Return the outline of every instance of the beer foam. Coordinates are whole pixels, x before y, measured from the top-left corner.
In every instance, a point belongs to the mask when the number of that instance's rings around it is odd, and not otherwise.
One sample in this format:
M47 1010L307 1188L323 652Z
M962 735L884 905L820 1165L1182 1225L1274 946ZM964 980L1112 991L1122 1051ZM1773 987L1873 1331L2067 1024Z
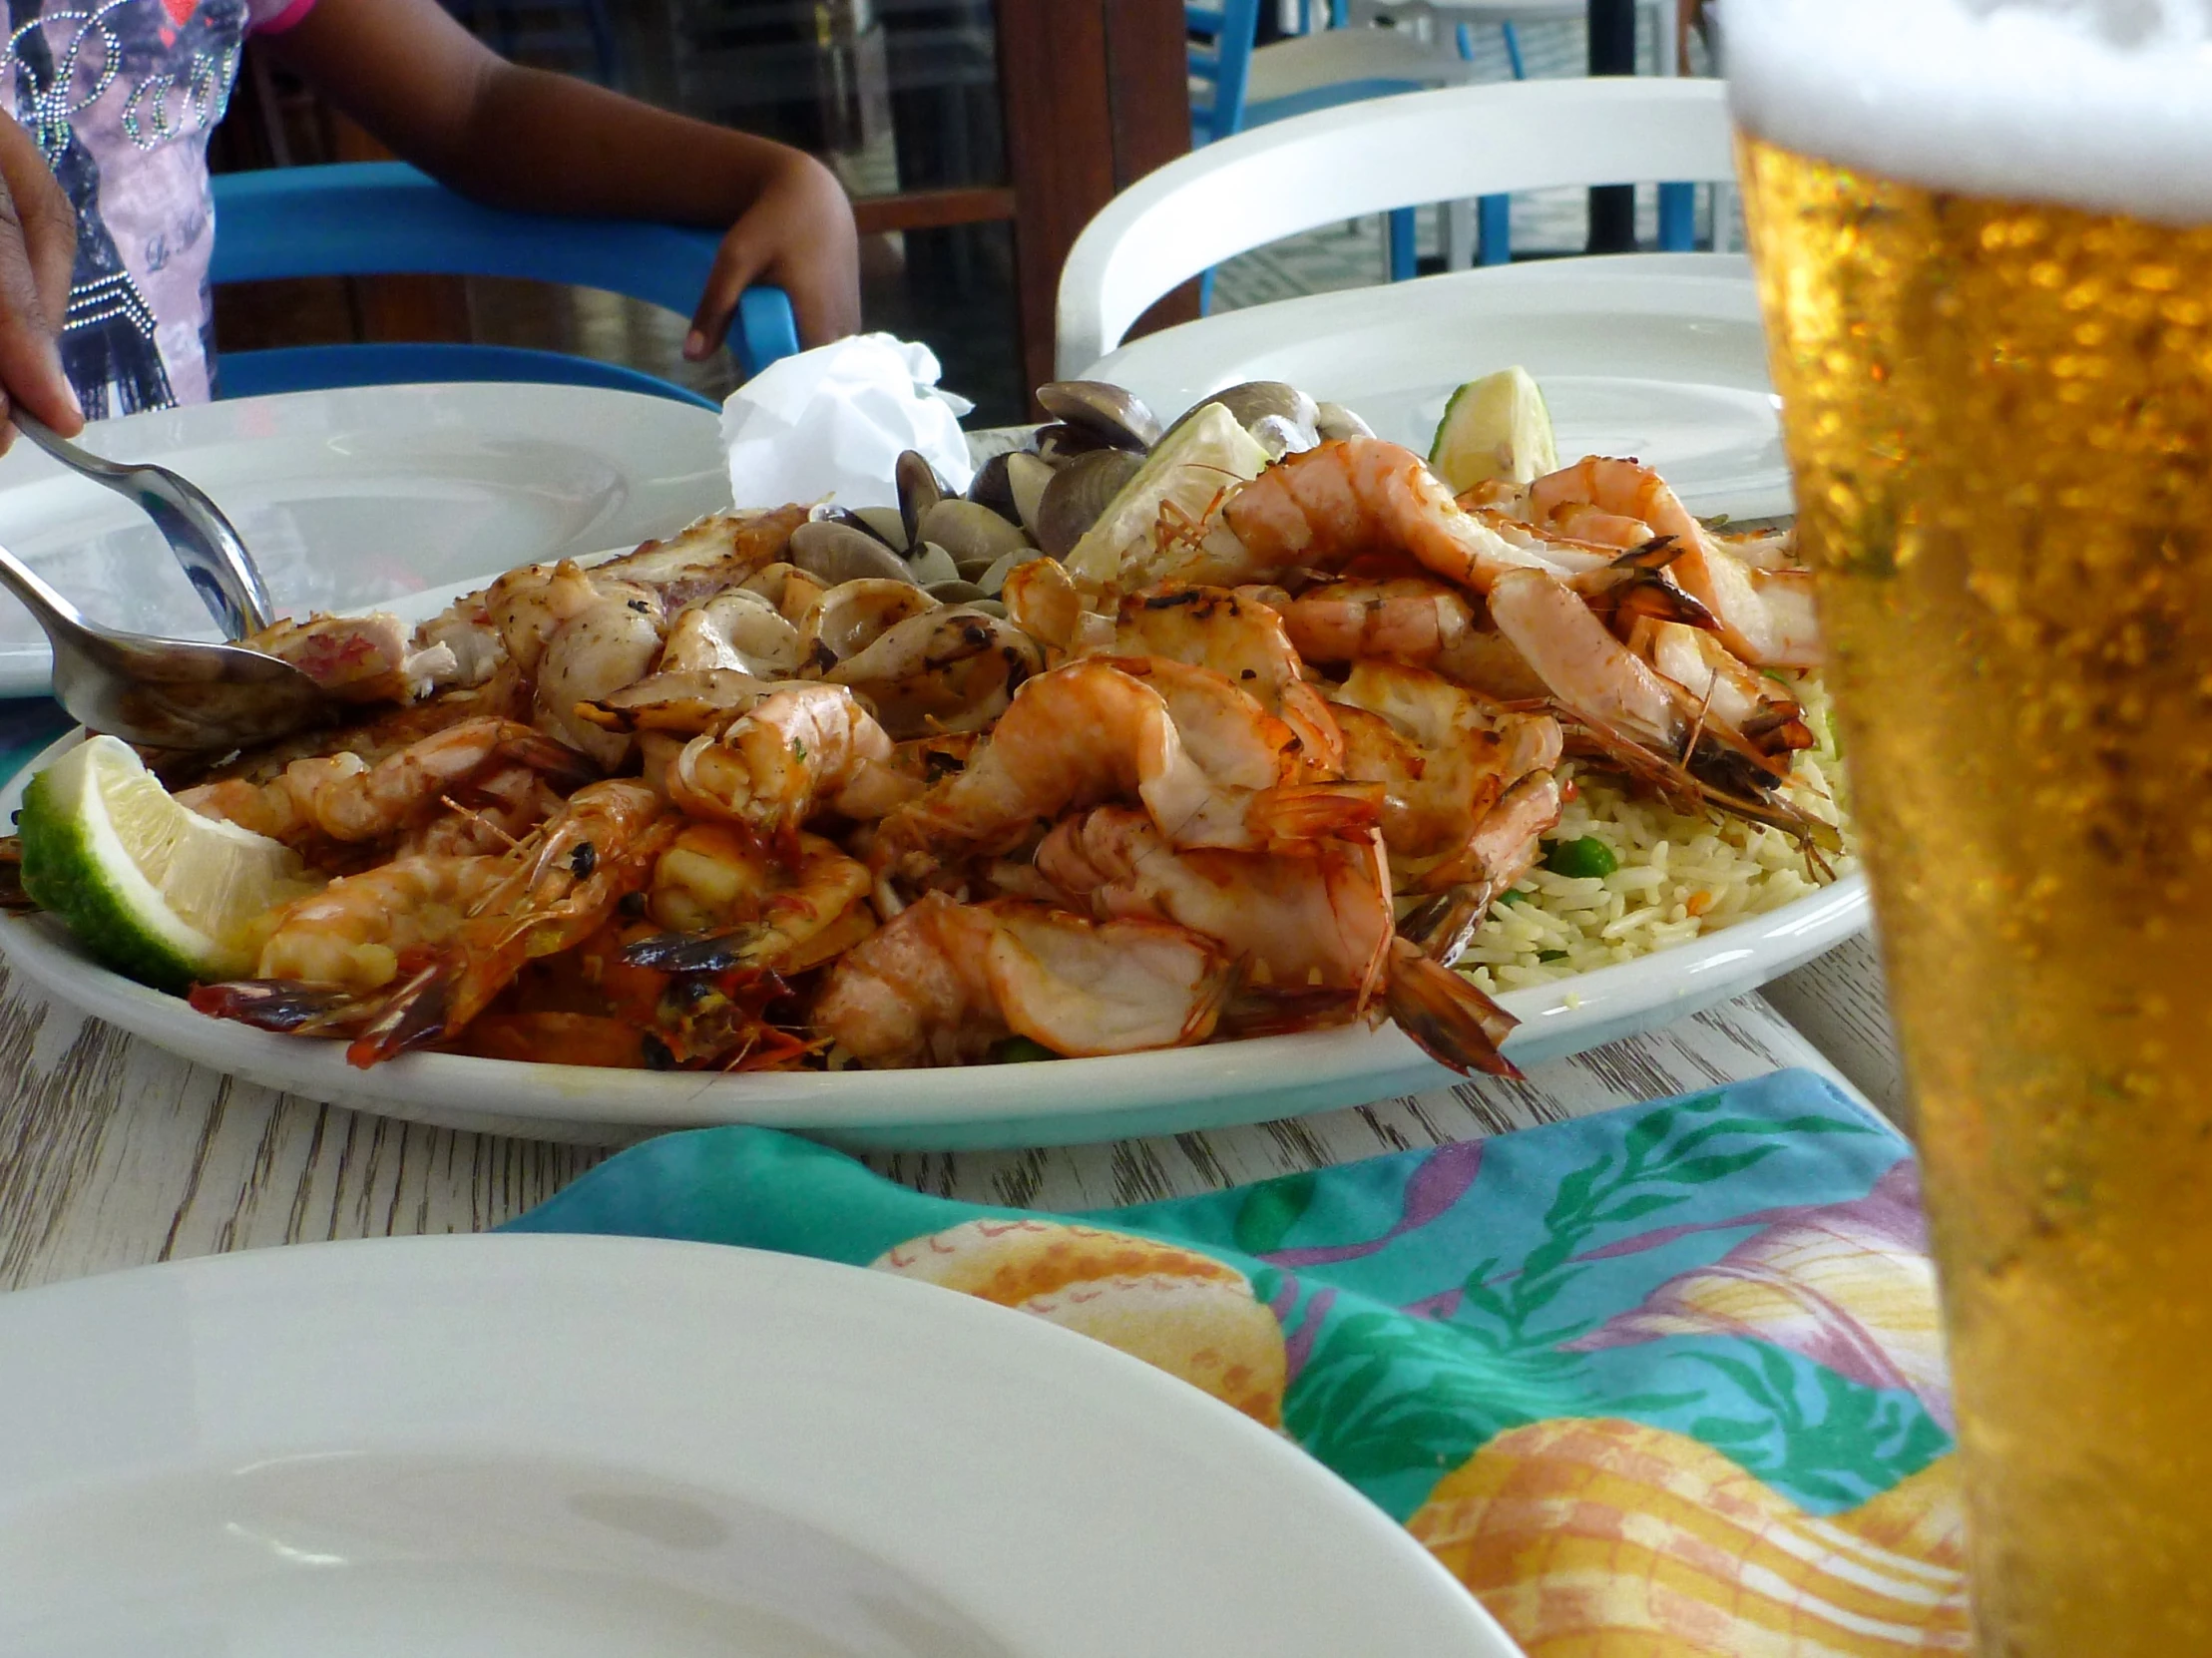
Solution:
M1934 189L2006 199L2052 203L2170 222L2212 222L2212 0L1723 0L1722 35L1735 116L1749 131L1784 148Z

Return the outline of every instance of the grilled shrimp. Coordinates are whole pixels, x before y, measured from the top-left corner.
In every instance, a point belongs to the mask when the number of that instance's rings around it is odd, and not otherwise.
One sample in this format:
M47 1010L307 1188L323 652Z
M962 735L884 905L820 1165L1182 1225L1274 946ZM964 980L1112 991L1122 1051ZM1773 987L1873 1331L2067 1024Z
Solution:
M1563 707L1664 755L1680 755L1690 733L1690 718L1681 707L1677 689L1612 635L1576 595L1554 579L1532 571L1501 581L1490 596L1491 617Z
M278 777L261 785L238 779L204 784L180 792L179 801L203 815L224 820L291 845L320 837L343 842L366 842L396 834L437 805L443 795L498 761L516 761L572 782L588 774L576 752L516 721L488 716L465 720L413 742L371 765L350 751L292 761Z
M1041 557L1017 566L1008 574L1001 596L1013 622L1052 653L1052 664L1057 666L1062 656L1090 654L1113 647L1114 619L1088 610L1085 595L1060 561Z
M654 935L650 922L609 923L560 956L536 964L494 1011L478 1016L459 1036L460 1050L484 1056L629 1068L712 1067L723 1070L783 1068L810 1050L810 1042L771 1022L767 1010L788 997L788 987L772 973L753 971L671 972L637 965L626 958L626 949Z
M820 837L801 833L789 859L774 856L755 839L717 824L685 823L659 858L647 894L647 913L664 931L631 941L622 954L631 964L669 973L725 972L735 968L801 972L831 959L875 929L874 915L865 901L874 880L868 868Z
M670 802L689 816L739 824L766 838L791 834L823 808L861 816L869 808L869 773L892 759L893 742L848 689L824 684L804 684L774 691L717 733L695 736L667 767L664 785Z
M1209 670L1155 658L1084 658L1028 681L964 771L884 819L880 843L894 854L950 848L988 853L1007 852L1066 811L1111 800L1141 800L1157 825L1177 845L1252 847L1371 825L1379 809L1379 791L1356 785L1291 783L1297 742L1290 728L1226 678Z
M1279 602L1291 639L1306 661L1332 665L1379 657L1427 669L1498 700L1524 700L1548 697L1549 689L1467 594L1430 578L1409 577L1316 584L1294 598L1281 596Z
M1785 760L1790 752L1814 746L1813 732L1803 723L1801 707L1778 680L1749 669L1711 633L1676 623L1639 618L1628 637L1628 645L1700 706L1708 723L1738 736L1757 751Z
M1197 548L1162 579L1235 585L1267 581L1287 571L1331 572L1363 555L1399 551L1448 582L1483 593L1509 571L1531 569L1558 572L1561 567L1542 553L1514 544L1458 505L1450 491L1413 452L1382 440L1356 437L1287 456L1228 494Z
M1527 503L1534 522L1598 542L1630 549L1665 536L1681 551L1668 568L1675 581L1710 613L1723 641L1734 654L1754 667L1819 667L1821 648L1809 572L1757 568L1738 557L1702 527L1654 471L1630 460L1591 457L1534 482Z
M441 796L437 809L411 823L394 844L394 856L460 857L501 852L511 847L559 810L563 799L533 766L517 762L496 763Z
M656 794L639 782L620 780L591 784L575 793L541 835L503 859L501 877L428 964L397 984L374 1007L348 1051L348 1061L363 1068L418 1046L455 1037L534 960L570 949L600 929L623 898L645 886L675 826Z
M1255 984L1349 991L1362 1011L1379 987L1393 925L1387 869L1375 837L1321 841L1295 855L1174 848L1143 811L1106 806L1063 820L1037 848L1036 869L1054 886L1103 919L1148 918L1174 923L1218 942L1247 961Z
M303 981L359 994L389 985L408 958L428 947L445 944L457 933L473 907L508 875L506 859L490 856L403 856L373 869L333 881L321 891L299 898L278 911L258 957L254 976L262 980Z
M1456 1069L1519 1074L1497 1049L1516 1022L1469 981L1433 961L1394 931L1389 875L1379 843L1344 840L1321 843L1299 856L1174 849L1140 812L1109 806L1059 824L1037 851L1039 872L1103 916L1167 919L1218 942L1249 963L1253 985L1343 993L1353 1014L1362 1013L1379 988L1389 1015L1432 1056Z
M1595 747L1606 761L1672 800L1701 802L1736 816L1782 828L1808 846L1835 850L1841 847L1834 828L1770 793L1787 771L1788 749L1772 755L1754 746L1752 740L1712 721L1707 707L1622 645L1570 592L1548 578L1530 574L1503 581L1490 597L1494 619L1543 674L1577 737Z
M1342 741L1325 698L1304 678L1304 663L1281 619L1259 594L1240 595L1224 589L1185 585L1163 585L1123 600L1113 636L1113 651L1122 655L1158 657L1210 669L1238 684L1292 729L1308 762L1331 772L1342 769Z
M1099 924L1048 906L1004 900L969 906L931 892L839 959L813 1012L816 1033L867 1064L892 1066L973 1062L1008 1035L1020 1035L1066 1056L1119 1053L1200 1043L1215 1028L1233 974L1227 958L1211 943L1179 927L1142 919Z
M1358 663L1336 695L1352 752L1350 775L1383 783L1388 790L1382 827L1393 870L1403 891L1433 892L1476 881L1502 891L1525 873L1537 856L1539 835L1557 821L1560 797L1550 774L1561 753L1561 731L1549 715L1508 713L1433 673L1395 663L1373 660Z

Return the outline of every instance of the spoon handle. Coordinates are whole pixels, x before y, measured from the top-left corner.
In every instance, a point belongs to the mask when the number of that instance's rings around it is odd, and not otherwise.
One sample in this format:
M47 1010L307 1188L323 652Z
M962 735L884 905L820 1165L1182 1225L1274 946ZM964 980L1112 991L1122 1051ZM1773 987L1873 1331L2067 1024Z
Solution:
M8 412L18 429L65 467L130 499L150 516L180 562L194 588L228 638L236 639L269 626L273 613L264 584L239 536L211 498L188 480L165 467L117 463L95 455L64 438L18 406Z
M5 548L0 548L0 583L29 610L58 650L67 642L74 642L88 630L86 619L61 595Z

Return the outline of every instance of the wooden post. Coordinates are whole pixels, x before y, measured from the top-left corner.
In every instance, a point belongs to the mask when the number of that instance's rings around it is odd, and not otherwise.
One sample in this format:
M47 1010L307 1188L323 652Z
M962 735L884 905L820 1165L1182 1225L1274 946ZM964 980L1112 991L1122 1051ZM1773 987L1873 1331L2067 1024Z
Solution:
M1030 387L1054 377L1055 306L1061 269L1078 233L1117 191L1189 147L1189 123L1182 0L997 0L999 64L1009 165L1016 202L1015 231L1019 325L1025 381ZM1195 312L1195 297L1153 308L1171 321Z

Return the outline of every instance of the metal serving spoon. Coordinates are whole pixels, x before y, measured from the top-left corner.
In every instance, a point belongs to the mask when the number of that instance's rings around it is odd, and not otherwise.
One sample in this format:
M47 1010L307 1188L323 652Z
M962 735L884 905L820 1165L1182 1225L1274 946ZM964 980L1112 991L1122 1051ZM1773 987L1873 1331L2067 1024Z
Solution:
M45 630L53 652L53 694L69 714L91 729L155 747L189 750L225 750L271 740L331 716L336 704L312 677L282 659L239 646L174 639L117 631L94 624L13 555L0 548L0 584L22 602Z
M174 552L192 584L228 638L236 639L269 626L274 614L265 587L240 538L215 503L193 483L159 465L120 463L96 456L65 439L17 405L7 411L15 426L62 465L134 502L146 512ZM57 691L61 680L57 652Z

